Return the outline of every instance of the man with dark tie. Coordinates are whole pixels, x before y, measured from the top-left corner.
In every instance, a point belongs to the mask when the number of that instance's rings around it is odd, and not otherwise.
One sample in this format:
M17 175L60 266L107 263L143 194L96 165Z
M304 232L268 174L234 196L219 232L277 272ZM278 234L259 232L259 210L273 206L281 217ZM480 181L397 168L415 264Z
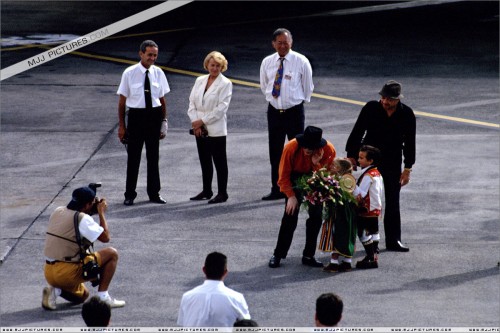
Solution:
M121 142L127 144L127 151L128 155L126 187L124 204L129 206L133 204L137 195L136 188L143 146L146 145L147 169L147 193L151 202L162 204L167 202L160 196L159 155L159 140L165 138L168 129L166 103L165 96L170 90L164 71L154 64L158 56L158 46L153 40L147 40L141 43L139 54L140 58L140 63L129 67L123 72L121 81L117 93L119 97L118 111L119 119L119 125L118 136ZM124 119L128 108L128 122Z
M266 57L262 62L260 70L260 87L268 102L267 117L268 121L269 151L271 167L271 179L272 183L271 192L261 200L275 200L285 198L278 185L279 165L286 137L290 140L294 139L296 135L304 132L304 102L309 102L314 88L312 77L312 69L308 59L303 55L291 49L293 41L290 31L281 27L273 33L272 46L277 52Z

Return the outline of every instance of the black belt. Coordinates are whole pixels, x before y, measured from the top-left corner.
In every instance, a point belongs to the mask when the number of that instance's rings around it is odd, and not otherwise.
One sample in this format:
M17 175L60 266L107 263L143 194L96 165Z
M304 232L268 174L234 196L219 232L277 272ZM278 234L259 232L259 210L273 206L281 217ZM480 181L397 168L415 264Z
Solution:
M50 265L54 265L54 264L59 262L72 263L77 263L79 262L65 261L61 261L57 260L53 261L46 260L46 264Z
M137 112L135 111L144 112L149 110L145 108L129 108L129 112ZM154 111L161 110L162 107L160 106L156 107L152 107L154 108L150 109Z
M275 110L280 112L278 113L285 113L293 110L298 108L302 106L303 102L299 104L287 109L277 109L273 106L270 103L271 108L273 108Z

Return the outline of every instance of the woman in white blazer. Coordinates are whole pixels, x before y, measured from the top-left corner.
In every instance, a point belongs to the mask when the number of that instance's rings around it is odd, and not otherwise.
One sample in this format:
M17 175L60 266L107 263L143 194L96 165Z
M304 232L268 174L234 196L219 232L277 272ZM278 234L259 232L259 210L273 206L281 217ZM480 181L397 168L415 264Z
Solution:
M203 189L199 194L189 199L192 200L207 200L213 196L212 188L213 168L214 163L217 175L218 194L207 203L211 204L225 202L228 198L227 189L228 173L226 149L227 123L227 112L232 94L232 82L220 73L227 70L227 60L220 52L214 51L207 55L204 61L204 67L210 74L197 78L189 98L189 108L187 113L191 121L192 129L196 139L198 153L202 171Z

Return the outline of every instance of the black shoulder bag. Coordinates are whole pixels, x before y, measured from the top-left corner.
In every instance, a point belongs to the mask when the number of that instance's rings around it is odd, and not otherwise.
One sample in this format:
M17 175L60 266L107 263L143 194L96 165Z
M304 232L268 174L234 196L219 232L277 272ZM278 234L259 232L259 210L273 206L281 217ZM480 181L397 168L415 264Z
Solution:
M82 264L82 276L84 280L96 280L98 281L100 277L101 269L98 264L97 259L94 253L87 250L90 247L84 248L82 242L78 226L79 224L78 218L79 212L75 212L74 219L75 234L78 245L79 245L80 261ZM93 245L91 244L88 246L92 246L93 250Z

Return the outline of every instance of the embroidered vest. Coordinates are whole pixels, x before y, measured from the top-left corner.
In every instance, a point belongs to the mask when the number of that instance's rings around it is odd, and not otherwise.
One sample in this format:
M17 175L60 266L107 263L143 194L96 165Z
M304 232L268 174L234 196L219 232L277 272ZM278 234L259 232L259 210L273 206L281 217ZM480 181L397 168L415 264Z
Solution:
M361 211L360 216L369 217L376 217L380 216L381 212L381 210L377 208L374 209L372 206L371 199L370 190L369 192L364 199L361 204L363 208ZM358 181L358 186L360 182L361 184L361 179L366 176L372 177L373 178L377 177L381 177L379 170L375 167L372 168L367 170ZM373 187L376 184L372 184Z

